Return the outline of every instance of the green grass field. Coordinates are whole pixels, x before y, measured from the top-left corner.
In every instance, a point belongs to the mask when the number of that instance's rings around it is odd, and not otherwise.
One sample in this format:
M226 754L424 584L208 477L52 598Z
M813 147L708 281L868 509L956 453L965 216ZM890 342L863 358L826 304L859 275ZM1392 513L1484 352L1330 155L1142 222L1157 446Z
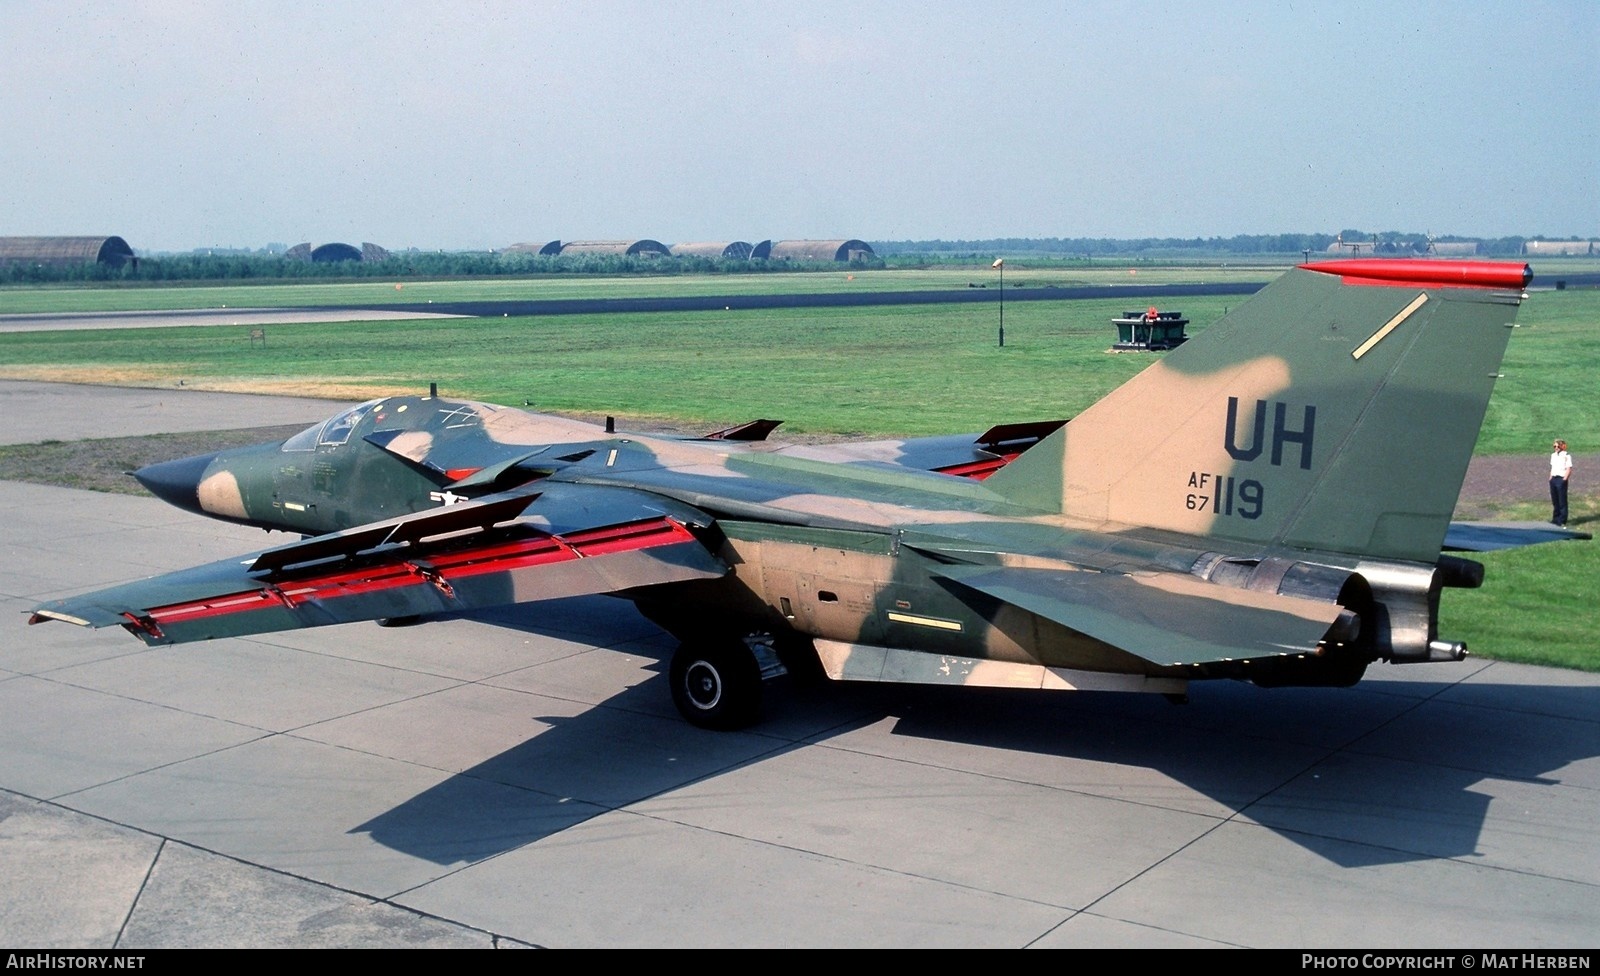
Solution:
M719 424L765 416L785 419L798 431L875 434L929 434L985 427L1005 419L1069 417L1149 363L1148 355L1107 355L1114 334L1109 322L1126 304L1120 301L1007 303L1007 347L996 347L998 306L912 306L408 321L270 326L266 346L250 343L244 327L196 327L0 335L0 374L28 378L65 378L226 389L308 390L352 398L423 389L434 380L449 394L550 410ZM1198 299L1184 304L1199 323L1218 317L1226 300Z
M673 422L709 428L759 417L784 418L787 432L874 436L978 430L1001 421L1071 417L1152 361L1146 354L1109 354L1112 316L1140 301L1007 302L1005 349L996 347L997 305L975 305L635 314L269 326L267 346L252 344L241 326L0 334L0 377L295 392L353 400L439 384L443 393L552 411ZM390 284L326 284L183 289L29 289L0 291L0 311L211 306L204 298L227 295L232 305L281 306L413 301L426 291L440 300L734 293L734 288L780 292L856 287L892 290L961 286L992 271L942 271L688 278L407 283L401 294ZM1578 455L1599 451L1600 291L1537 291L1523 307L1477 449L1483 454L1541 455L1554 435L1564 436ZM1491 580L1481 592L1447 592L1440 632L1492 657L1600 670L1597 553L1592 543L1567 543L1483 556ZM1194 335L1241 298L1182 299ZM1573 497L1578 522L1596 517L1593 498ZM1007 285L1024 276L1007 269Z
M1478 454L1546 453L1552 437L1563 436L1576 454L1600 451L1600 383L1595 382L1600 366L1600 291L1595 290L1535 292L1523 306L1518 317L1519 327L1513 334L1478 443Z
M1600 609L1596 600L1596 585L1600 580L1600 545L1589 540L1470 555L1485 566L1485 582L1481 590L1447 590L1441 600L1439 631L1444 639L1465 641L1473 654L1496 659L1600 672L1600 651L1594 646L1600 631ZM1539 517L1548 518L1547 509Z
M1113 335L1109 320L1130 303L1125 299L1011 302L1006 307L1007 346L997 348L996 304L771 310L283 325L269 327L267 345L249 343L248 330L238 326L0 334L0 376L311 393L357 399L439 383L450 394L557 411L716 423L770 415L788 420L791 430L856 434L926 434L980 428L1005 419L1070 417L1148 364L1145 354L1107 354ZM1600 358L1600 291L1537 292L1523 307L1479 443L1479 454L1537 453L1559 432L1578 454L1600 450L1600 430L1577 419L1600 417L1600 385L1592 381ZM1182 299L1194 335L1240 298Z

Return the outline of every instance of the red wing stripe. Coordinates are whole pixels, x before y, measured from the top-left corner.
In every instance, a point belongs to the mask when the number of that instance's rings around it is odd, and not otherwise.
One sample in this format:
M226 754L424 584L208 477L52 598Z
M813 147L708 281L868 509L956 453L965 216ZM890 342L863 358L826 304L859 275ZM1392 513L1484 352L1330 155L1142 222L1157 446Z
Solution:
M582 530L564 535L540 535L454 549L431 555L408 553L410 557L349 570L319 573L256 589L157 607L130 619L147 632L159 634L161 626L283 606L292 609L304 601L322 602L400 587L432 584L448 597L453 596L452 580L558 562L692 541L695 537L680 523L665 517L647 521Z

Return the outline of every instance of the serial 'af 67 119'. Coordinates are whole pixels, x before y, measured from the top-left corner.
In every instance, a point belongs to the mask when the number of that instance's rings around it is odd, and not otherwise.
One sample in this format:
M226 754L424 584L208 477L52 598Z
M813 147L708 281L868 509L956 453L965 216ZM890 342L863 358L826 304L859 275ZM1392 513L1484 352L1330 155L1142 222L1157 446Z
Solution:
M671 696L686 719L704 727L737 728L757 720L763 676L801 666L837 679L1185 694L1189 680L1233 677L1266 686L1354 684L1372 662L1410 663L1462 659L1467 649L1436 633L1441 589L1479 585L1481 566L1440 550L1531 269L1516 263L1373 259L1328 261L1296 268L1069 422L1005 424L980 435L825 447L772 446L768 420L694 439L642 435L476 402L402 395L364 403L282 442L152 465L135 474L159 497L202 515L304 536L278 548L42 605L30 619L124 628L153 645L359 621L403 619L602 592L628 599L681 642L670 663Z

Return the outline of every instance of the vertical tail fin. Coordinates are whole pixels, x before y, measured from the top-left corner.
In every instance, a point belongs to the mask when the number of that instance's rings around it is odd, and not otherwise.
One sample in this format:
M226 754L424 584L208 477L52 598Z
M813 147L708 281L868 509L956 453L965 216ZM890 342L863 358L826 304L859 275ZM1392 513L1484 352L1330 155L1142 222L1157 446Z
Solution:
M1072 420L1068 425L988 479L987 485L1021 505L1095 521L1305 548L1431 562L1437 558L1531 269L1514 263L1368 259L1324 262L1293 269L1226 316Z

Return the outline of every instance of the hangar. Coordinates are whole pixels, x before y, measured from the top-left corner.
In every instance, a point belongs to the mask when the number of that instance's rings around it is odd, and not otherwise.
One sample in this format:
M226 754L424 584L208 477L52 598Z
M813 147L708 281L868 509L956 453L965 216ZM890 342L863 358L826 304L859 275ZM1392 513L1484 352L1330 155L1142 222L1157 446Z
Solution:
M1587 240L1577 241L1549 241L1529 240L1524 243L1524 253L1529 256L1587 256L1596 252L1595 244Z
M567 242L561 246L560 253L564 255L571 254L586 254L644 256L666 256L671 253L666 246L655 240L644 239L631 241L607 240L573 241Z
M750 243L741 241L731 242L701 242L671 245L670 252L673 256L686 256L744 260L751 258L753 248Z
M57 265L100 264L119 268L130 262L137 268L138 259L123 238L116 236L74 236L60 237L38 236L0 236L0 264Z
M765 254L753 254L758 258L765 257L775 260L815 261L829 261L846 262L870 259L876 256L870 245L860 240L787 240L770 243Z
M545 243L529 242L520 242L503 248L501 254L552 256L560 254L562 247L561 240L552 240Z
M1370 256L1376 253L1379 244L1375 239L1371 241L1364 241L1344 242L1341 237L1337 237L1335 241L1326 248L1327 253L1347 254L1353 256Z
M370 262L387 260L390 256L388 250L378 245L364 241L359 250L351 244L339 242L331 242L313 247L309 242L304 242L289 249L284 255L284 259L322 263L349 261L365 261Z

